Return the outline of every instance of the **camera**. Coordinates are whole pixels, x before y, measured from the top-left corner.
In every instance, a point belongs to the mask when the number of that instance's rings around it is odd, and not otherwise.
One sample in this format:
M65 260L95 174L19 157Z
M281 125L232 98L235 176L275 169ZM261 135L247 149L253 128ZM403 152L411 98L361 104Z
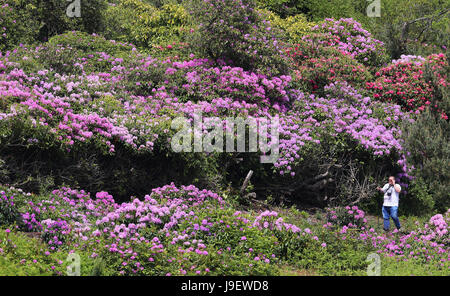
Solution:
M392 194L392 191L393 185L389 185L388 190L387 188L387 193L386 193L389 198Z

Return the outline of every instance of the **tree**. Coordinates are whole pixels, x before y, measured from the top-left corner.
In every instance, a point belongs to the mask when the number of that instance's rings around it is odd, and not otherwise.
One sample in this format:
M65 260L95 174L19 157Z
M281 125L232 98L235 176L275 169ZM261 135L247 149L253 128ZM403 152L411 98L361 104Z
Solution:
M433 197L436 209L440 211L444 211L450 207L450 201L448 194L450 187L450 122L435 116L428 110L427 110L419 115L413 123L405 121L403 125L403 130L404 148L407 152L407 161L408 165L412 170L414 177L422 179L428 186L429 192Z

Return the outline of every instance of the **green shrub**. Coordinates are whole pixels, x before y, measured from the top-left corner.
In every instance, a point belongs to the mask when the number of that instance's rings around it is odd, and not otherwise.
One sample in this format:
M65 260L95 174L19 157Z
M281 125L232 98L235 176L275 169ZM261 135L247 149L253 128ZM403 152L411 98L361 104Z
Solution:
M267 13L267 18L271 23L274 27L278 28L283 31L287 38L287 42L291 44L295 44L301 42L303 36L311 34L311 28L317 24L308 21L304 15L300 14L293 15L286 18L281 18L277 15L271 12Z
M40 32L40 40L46 41L52 36L64 33L65 31L80 30L91 34L102 30L104 25L102 16L103 12L106 8L106 0L98 0L80 1L80 17L69 17L67 14L67 10L70 3L66 1L54 0L43 1L35 0L26 0L30 2L36 2L37 9L37 14L35 17L44 24Z
M367 256L372 252L371 248L360 244L357 240L349 238L345 240L340 240L335 237L333 239L333 234L328 233L327 244L326 248L319 245L310 245L297 253L298 259L293 262L297 267L314 270L317 274L329 276L358 275L366 275L366 269L369 264L366 260ZM322 239L321 234L319 239Z
M286 60L283 56L283 52L279 39L281 32L272 26L256 8L254 0L247 0L235 1L231 0L219 1L206 0L206 1L195 0L190 8L193 20L195 20L198 26L192 35L190 43L202 56L207 57L215 61L221 60L227 63L231 63L235 65L251 71L274 75L287 74L288 65Z
M39 276L60 275L65 274L65 266L64 261L67 255L60 253L50 253L45 244L35 238L31 238L22 233L17 233L13 230L9 233L4 228L0 228L0 276Z
M412 171L412 175L419 178L428 185L428 189L434 200L435 209L442 212L449 208L450 204L448 197L448 190L450 187L450 172L448 169L450 165L450 143L449 138L450 132L450 121L438 118L427 110L419 115L414 122L404 121L403 128L404 149L409 152L407 155L407 162ZM427 200L423 185L415 189L421 200ZM431 203L425 202L429 205Z
M181 4L165 4L158 8L149 3L139 0L120 0L117 4L109 6L105 13L106 26L104 35L109 39L132 43L139 47L149 50L162 50L162 48L169 49L177 46L174 43L180 43L184 39L184 35L189 31L187 12Z
M300 13L304 13L308 12L307 1L301 0L257 0L258 5L275 13L281 17L284 18L295 15Z
M39 21L35 19L34 15L37 13L37 7L32 4L33 1L22 1L4 0L0 5L0 52L7 50L12 48L20 43L30 43L35 40L39 31Z
M449 35L450 30L449 23L450 14L448 12L450 5L448 1L434 0L383 0L381 3L382 18L372 18L369 28L372 33L386 43L386 47L392 58L397 59L403 54L418 55L426 56L427 55L440 52L445 47L449 47L450 42Z
M15 223L19 222L20 216L16 205L14 200L14 196L9 196L0 192L0 226L5 225L7 226Z
M22 43L30 44L36 41L46 41L52 36L63 33L67 31L77 30L92 33L101 31L103 27L102 11L106 8L106 0L100 0L81 1L81 17L68 17L66 11L69 5L66 1L56 0L41 1L39 0L5 0L0 7L0 23L2 24L0 28L0 51L8 50Z
M402 198L402 206L408 214L413 214L419 216L429 214L433 211L435 204L433 197L430 193L428 186L422 178L417 178L410 183L406 196Z
M133 46L129 44L117 42L112 40L108 40L105 38L96 34L89 34L84 32L76 31L72 31L64 34L58 35L50 38L47 44L52 45L59 45L65 47L69 46L76 50L80 50L87 55L98 52L102 52L119 57L123 55L128 54L133 50Z

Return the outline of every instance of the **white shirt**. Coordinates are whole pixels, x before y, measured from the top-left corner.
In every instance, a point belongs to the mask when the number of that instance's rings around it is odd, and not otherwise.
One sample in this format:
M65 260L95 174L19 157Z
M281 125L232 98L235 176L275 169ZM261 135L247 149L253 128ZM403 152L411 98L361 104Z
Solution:
M399 191L398 193L395 189L396 188L401 190L401 189L400 185L396 184L395 183L395 188L394 187L388 187L391 185L388 183L384 185L382 189L385 194L384 195L384 201L383 206L397 206L398 208L399 202ZM388 197L388 192L391 192L391 195L389 196Z

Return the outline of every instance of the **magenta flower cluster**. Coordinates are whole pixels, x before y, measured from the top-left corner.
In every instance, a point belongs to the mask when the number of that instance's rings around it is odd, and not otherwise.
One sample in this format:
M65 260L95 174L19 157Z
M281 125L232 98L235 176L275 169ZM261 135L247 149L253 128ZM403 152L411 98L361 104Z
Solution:
M318 38L315 36L305 36L303 40L311 40L316 39L323 45L336 48L341 51L349 54L363 64L370 66L378 66L382 65L383 59L386 54L383 42L373 38L372 34L363 28L360 23L351 18L342 18L338 20L327 18L321 23L313 27L312 30L315 33L321 33L326 35Z

